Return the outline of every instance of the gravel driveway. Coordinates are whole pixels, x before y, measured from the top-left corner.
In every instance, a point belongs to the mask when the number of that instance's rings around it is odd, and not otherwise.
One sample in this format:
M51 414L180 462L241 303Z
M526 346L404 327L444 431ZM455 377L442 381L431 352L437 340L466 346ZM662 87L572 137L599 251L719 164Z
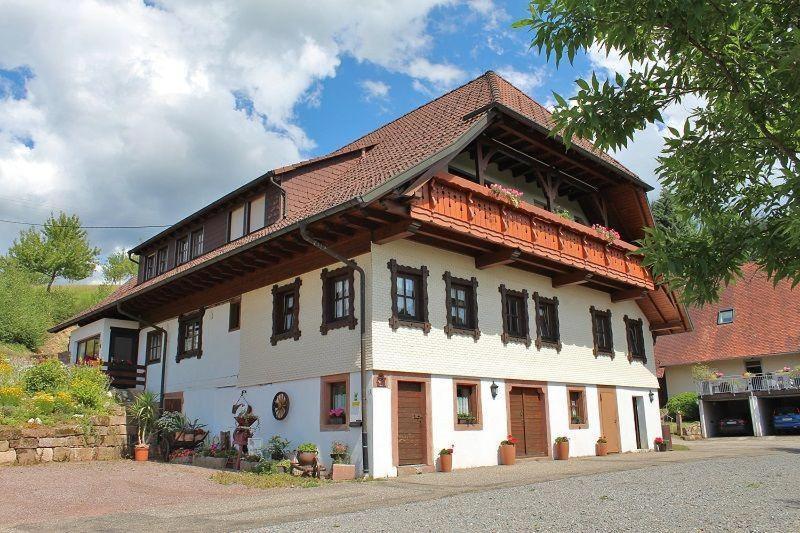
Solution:
M536 531L787 531L797 532L800 521L800 454L786 454L728 459L650 467L632 471L614 472L533 484L512 488L460 495L442 499L281 525L265 531L475 531L523 530Z
M263 490L219 485L210 480L211 470L187 466L126 461L57 464L0 468L0 531L240 531L268 527L272 530L421 531L435 530L494 531L513 529L540 531L711 531L736 529L752 531L800 531L800 437L710 439L690 443L690 451L626 454L559 461L523 460L513 467L487 467L361 483L331 483L317 488Z

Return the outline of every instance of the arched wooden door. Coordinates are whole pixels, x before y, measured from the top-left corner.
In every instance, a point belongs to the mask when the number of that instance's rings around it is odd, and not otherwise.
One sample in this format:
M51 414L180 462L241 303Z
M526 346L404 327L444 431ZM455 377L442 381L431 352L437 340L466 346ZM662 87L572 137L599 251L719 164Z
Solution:
M512 387L509 397L509 414L511 434L519 440L516 446L516 456L546 456L548 445L546 413L544 393L541 388L523 387Z

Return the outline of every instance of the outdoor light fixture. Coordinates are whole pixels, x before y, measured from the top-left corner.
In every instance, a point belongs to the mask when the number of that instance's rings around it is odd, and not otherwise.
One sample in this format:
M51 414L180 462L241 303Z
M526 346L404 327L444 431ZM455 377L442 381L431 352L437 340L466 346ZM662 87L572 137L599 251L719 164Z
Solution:
M649 399L652 404L654 401L654 393L651 389L649 392Z
M491 395L493 399L495 399L497 395L498 387L498 385L493 381L490 387Z

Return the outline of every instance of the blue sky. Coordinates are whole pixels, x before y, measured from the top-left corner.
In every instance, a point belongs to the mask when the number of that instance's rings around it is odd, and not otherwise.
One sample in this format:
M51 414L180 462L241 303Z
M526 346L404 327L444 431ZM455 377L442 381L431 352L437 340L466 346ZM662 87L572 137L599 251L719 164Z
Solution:
M569 96L574 90L573 80L597 68L601 75L628 68L625 62L593 51L557 68L528 47L528 32L509 28L513 21L526 15L527 3L497 0L296 0L191 1L77 0L69 11L50 1L9 0L0 19L0 219L40 223L58 209L78 214L86 225L122 226L171 224L269 169L299 160L327 153L491 69L498 72L542 104L550 105L553 91ZM659 129L652 126L616 157L653 185L655 158L662 143ZM91 229L90 238L106 253L135 245L157 229ZM24 226L0 222L0 254Z

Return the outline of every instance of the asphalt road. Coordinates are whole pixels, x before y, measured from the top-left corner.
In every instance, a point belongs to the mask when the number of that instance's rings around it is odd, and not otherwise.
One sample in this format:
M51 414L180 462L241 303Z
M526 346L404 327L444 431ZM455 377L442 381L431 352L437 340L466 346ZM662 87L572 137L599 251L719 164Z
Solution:
M315 489L281 489L263 490L221 486L209 480L211 471L189 466L124 461L0 468L0 531L167 531L320 530L396 531L463 530L497 531L511 529L538 531L654 531L697 530L798 531L800 511L800 437L761 438L719 439L690 443L691 451L628 454L565 461L525 460L512 467L488 467L455 471L450 474L428 474L383 481L329 484Z

